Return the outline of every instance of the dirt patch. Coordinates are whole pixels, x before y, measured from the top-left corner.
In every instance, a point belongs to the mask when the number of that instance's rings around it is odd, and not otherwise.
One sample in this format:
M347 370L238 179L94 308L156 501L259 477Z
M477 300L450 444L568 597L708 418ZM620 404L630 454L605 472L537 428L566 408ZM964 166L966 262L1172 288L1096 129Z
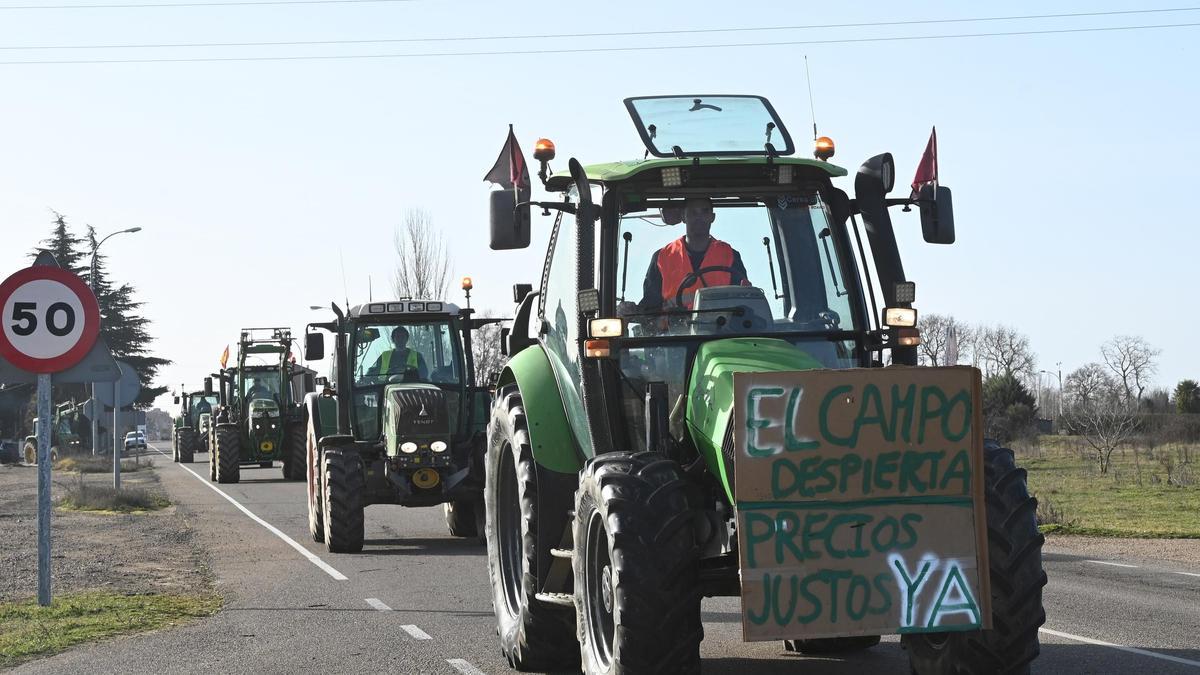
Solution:
M213 578L194 533L175 506L158 511L138 514L103 514L54 510L52 521L52 587L55 594L75 591L94 590L136 594L153 593L200 594L211 591ZM37 467L21 465L0 465L0 601L22 600L37 595ZM56 505L67 492L67 486L83 481L90 486L112 485L111 475L54 472L52 497ZM164 493L154 469L122 475L122 485L155 493Z
M1200 539L1122 538L1098 537L1067 535L1047 535L1045 547L1047 552L1081 555L1101 559L1122 559L1134 561L1143 561L1149 564L1167 562L1189 565L1200 566Z

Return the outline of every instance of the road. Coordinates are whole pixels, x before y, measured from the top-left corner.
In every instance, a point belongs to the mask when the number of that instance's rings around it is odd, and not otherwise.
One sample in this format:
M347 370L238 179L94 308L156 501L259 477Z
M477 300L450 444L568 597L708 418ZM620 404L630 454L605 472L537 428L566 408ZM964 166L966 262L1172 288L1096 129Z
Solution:
M161 479L210 551L212 568L227 605L218 615L186 627L86 646L18 668L18 673L109 672L296 672L314 668L329 672L458 673L508 673L495 636L483 547L475 542L448 537L440 509L368 508L365 552L352 555L329 554L308 537L303 483L282 481L280 469L243 469L240 484L213 487L207 480L207 455L197 455L195 465L171 465L168 443L157 443ZM1093 561L1048 550L1044 559L1050 582L1044 595L1048 619L1034 673L1200 673L1200 569L1118 560ZM742 643L737 599L707 599L703 606L706 636L703 651L705 673L808 674L907 673L907 660L895 637L868 651L843 658L812 658L786 654L779 643Z

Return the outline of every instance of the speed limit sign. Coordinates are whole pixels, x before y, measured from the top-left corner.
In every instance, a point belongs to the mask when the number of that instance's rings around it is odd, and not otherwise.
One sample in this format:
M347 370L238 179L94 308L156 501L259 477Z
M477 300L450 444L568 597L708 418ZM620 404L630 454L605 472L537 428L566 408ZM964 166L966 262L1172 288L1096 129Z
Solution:
M66 370L84 358L97 340L100 326L100 315L97 301L93 293L77 275L57 267L36 265L17 272L0 284L0 354L18 368L35 373L52 373Z

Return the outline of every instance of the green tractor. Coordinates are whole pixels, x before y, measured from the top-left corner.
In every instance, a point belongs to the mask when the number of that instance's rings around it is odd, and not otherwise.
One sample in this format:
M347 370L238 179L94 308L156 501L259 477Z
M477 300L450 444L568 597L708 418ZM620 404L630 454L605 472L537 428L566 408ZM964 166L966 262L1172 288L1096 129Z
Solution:
M395 504L412 507L444 505L449 534L458 537L477 537L482 516L483 452L490 397L489 390L476 384L471 334L478 328L501 319L472 319L473 310L438 301L405 299L354 306L346 314L335 304L333 321L311 324L306 334L305 357L309 361L324 358L324 334L310 329L330 331L335 337L331 377L319 380L325 391L309 394L304 402L308 419L307 467L309 529L314 541L324 543L330 552L358 552L364 545L364 507L374 504Z
M828 653L870 648L886 633L899 634L916 674L1026 672L1038 653L1044 577L1034 501L1012 452L982 438L979 372L972 368L917 368L915 288L903 269L888 207L918 208L925 242L951 245L954 235L950 189L922 181L907 198L889 198L896 172L890 153L872 157L857 170L852 198L832 181L848 173L832 163L833 142L818 138L814 160L795 156L791 137L767 99L751 96L662 96L624 101L646 148L646 159L584 166L571 158L568 173L547 175L554 144L540 141L535 154L544 188L558 201L531 202L523 185L491 192L491 247L499 251L529 246L532 208L555 217L540 288L522 297L503 341L509 360L497 382L486 456L486 541L497 632L509 665L524 671L581 667L587 673L699 672L702 597L741 596L745 640L780 640L789 651Z
M173 451L172 458L175 463L193 463L195 453L204 451L205 444L202 432L202 424L205 416L211 417L218 404L218 398L214 392L211 378L205 378L203 391L197 392L189 392L182 390L174 398L174 403L180 406L178 414L173 421L172 447Z
M52 462L68 455L82 454L90 445L90 422L84 414L84 404L69 400L54 407L51 429L51 456ZM39 420L35 417L34 422L35 432L25 438L23 446L24 461L28 464L37 464L37 427Z
M289 328L246 328L241 331L236 365L216 373L220 380L220 404L210 424L209 447L210 480L220 483L239 483L241 467L248 464L270 469L275 460L281 460L284 479L302 480L304 476L305 426L304 410L297 402L304 395L296 390L294 376L297 367L290 361L292 340Z

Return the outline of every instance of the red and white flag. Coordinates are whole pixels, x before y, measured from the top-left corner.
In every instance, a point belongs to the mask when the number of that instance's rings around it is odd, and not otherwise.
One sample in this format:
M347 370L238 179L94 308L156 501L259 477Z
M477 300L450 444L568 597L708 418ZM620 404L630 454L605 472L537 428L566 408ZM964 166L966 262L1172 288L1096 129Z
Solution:
M485 176L483 180L494 183L508 189L516 188L522 190L527 190L530 186L530 176L528 168L520 149L511 124L510 123L508 136L500 154L492 169Z
M937 144L936 127L934 127L917 169L912 184L912 194L910 198L914 199L919 196L920 188L928 183L936 186L938 179Z

